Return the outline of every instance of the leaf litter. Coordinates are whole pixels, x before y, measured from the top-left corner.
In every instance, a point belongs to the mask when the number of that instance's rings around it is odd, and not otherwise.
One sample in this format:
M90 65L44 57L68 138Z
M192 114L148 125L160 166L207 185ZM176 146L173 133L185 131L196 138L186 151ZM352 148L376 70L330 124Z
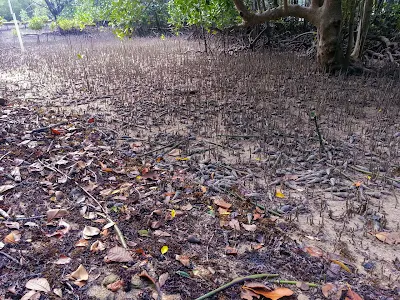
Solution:
M0 289L6 291L17 278L22 282L15 287L15 294L26 299L41 297L39 292L48 293L53 289L57 295L78 294L83 298L94 294L94 286L128 297L136 290L143 296L162 292L164 296L180 294L182 299L193 299L231 280L234 274L277 273L284 279L319 284L308 289L285 282L264 282L265 290L233 286L225 292L236 299L251 299L261 295L274 299L304 292L314 299L331 292L333 297L357 299L358 293L370 298L395 297L396 289L384 285L373 287L365 283L369 275L352 272L354 261L348 261L350 256L339 237L330 247L325 247L326 235L309 228L317 218L312 212L311 198L325 215L324 223L352 222L359 215L372 238L367 243L379 243L386 247L398 245L398 233L392 223L387 229L387 216L372 209L375 199L393 196L377 171L367 177L361 172L369 172L345 158L358 156L356 145L350 142L343 146L333 142L326 156L319 157L318 147L302 132L273 132L274 139L264 135L265 142L249 143L237 136L246 135L233 106L227 102L230 117L224 120L229 132L218 132L225 136L216 141L207 132L194 138L178 131L156 130L157 126L173 121L167 114L164 121L145 114L146 110L160 110L145 100L131 131L124 133L122 120L114 128L101 107L95 110L95 117L74 113L63 113L51 106L43 110L43 103L35 101L22 102L10 94L12 104L0 119L7 133L0 156L9 152L2 160L3 175L0 182L1 235L2 243L0 259L1 274ZM347 204L347 216L326 208L334 202ZM103 286L101 282L107 272L121 278ZM20 96L26 93L15 82L7 81ZM135 275L150 280L150 286L134 281ZM118 224L127 245L126 249L113 224ZM205 112L217 126L222 125L210 110ZM186 116L174 114L181 126L187 123ZM257 121L250 121L245 130L257 130ZM62 95L56 99L67 106L72 104ZM112 221L103 216L99 203L106 209ZM199 101L199 111L203 111L210 104ZM181 92L178 88L164 91L167 95ZM114 107L124 114L124 106L116 102ZM175 107L165 103L164 111L174 111ZM307 151L298 136L310 143ZM142 126L155 129L152 133L143 132ZM295 219L308 219L306 227ZM189 103L181 103L184 110L191 109ZM380 155L370 154L368 158L380 159ZM282 137L289 144L282 147ZM335 252L338 256L332 257L329 251ZM78 288L87 285L87 291ZM305 241L306 236L316 237ZM303 234L296 226L302 226ZM349 285L337 284L346 281ZM37 278L29 277L32 272ZM236 159L239 152L242 158Z

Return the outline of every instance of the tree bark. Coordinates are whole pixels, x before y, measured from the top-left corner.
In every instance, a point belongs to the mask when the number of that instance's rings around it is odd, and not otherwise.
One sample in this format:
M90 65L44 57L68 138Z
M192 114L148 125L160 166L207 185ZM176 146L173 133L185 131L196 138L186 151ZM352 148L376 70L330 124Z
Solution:
M238 11L244 22L243 26L251 26L278 19L289 16L304 18L317 27L317 35L318 39L317 48L317 62L320 67L327 71L334 69L343 64L343 54L340 45L340 37L342 17L341 4L341 0L312 0L311 5L307 7L296 5L291 5L285 0L283 5L266 11L262 13L254 13L249 11L242 0L233 0Z
M356 60L360 58L362 54L365 43L366 38L369 27L370 20L372 12L373 4L373 0L364 0L363 11L362 9L361 14L358 26L357 37L354 49L351 55L352 59Z

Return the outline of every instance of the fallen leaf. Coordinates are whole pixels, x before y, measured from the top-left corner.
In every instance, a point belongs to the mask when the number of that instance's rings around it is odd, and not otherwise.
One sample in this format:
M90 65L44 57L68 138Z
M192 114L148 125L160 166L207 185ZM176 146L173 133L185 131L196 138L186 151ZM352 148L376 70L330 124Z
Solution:
M172 235L167 232L159 230L155 230L153 234L158 237L172 237L170 236Z
M305 247L303 250L309 254L310 256L317 257L322 257L324 254L324 252L320 249L316 247L315 247L307 246L309 247Z
M124 281L122 280L118 280L114 282L107 285L107 289L111 290L112 292L116 292L124 286Z
M184 211L190 211L193 207L189 202L187 205L181 206L181 209Z
M8 221L3 223L5 224L5 226L10 229L14 229L18 230L20 227L19 223L18 222L14 222Z
M164 273L160 275L159 278L158 283L159 281L159 286L160 288L164 286L169 277L169 273Z
M253 232L257 230L257 225L253 224L250 225L242 223L243 224L241 224L243 228L247 231Z
M67 264L71 262L71 258L65 255L60 255L59 259L58 260L54 262L54 264L61 265Z
M355 292L350 288L350 285L348 288L347 294L345 300L363 300L363 298L362 298Z
M19 300L39 300L41 296L40 292L39 292L32 290L28 292Z
M237 255L238 252L237 249L229 246L228 245L225 249L225 253L228 255Z
M175 156L173 157L178 156L182 153L182 150L175 148L176 149L172 149L168 154L170 156Z
M328 283L321 287L321 289L323 294L326 298L330 298L331 296L332 295L336 293L337 289L336 285L335 285L331 283Z
M176 260L177 260L183 265L187 267L191 266L190 265L190 260L189 256L185 255L177 255L175 256Z
M156 283L155 279L148 274L146 270L144 270L138 275L141 277L143 277L147 279L153 283L155 286L156 284Z
M54 288L56 289L53 289L53 293L61 298L62 298L63 293L62 295L62 289L58 288Z
M240 224L238 220L234 219L232 219L231 221L230 219L229 226L235 230L240 231Z
M89 276L88 272L86 270L83 265L79 265L79 266L75 271L68 275L67 276L68 279L75 280L75 282L79 282L86 281L88 280Z
M160 251L162 255L163 253L163 255L168 252L169 249L168 246L164 245L161 249Z
M278 198L283 198L286 196L282 193L281 189L276 189L275 197L276 196Z
M149 236L149 231L145 229L141 230L138 230L139 237L140 236L145 237L149 237L150 235Z
M349 273L353 273L352 272L348 266L347 266L342 262L338 260L332 259L331 261L334 263L338 265L344 270Z
M233 205L227 202L223 199L221 197L215 196L217 197L213 197L214 203L216 205L223 208L228 209Z
M88 246L89 243L88 240L84 239L79 239L81 240L77 240L79 241L75 243L75 246L78 247L84 247Z
M241 292L240 296L242 298L240 299L249 300L253 300L253 297L257 298L258 300L260 297L261 296L248 289L243 289L242 287Z
M116 246L109 250L106 257L104 258L105 262L109 263L110 262L128 262L133 261L133 259L129 251L124 248Z
M95 252L97 252L105 250L105 244L98 240L94 242L90 247L90 251Z
M0 194L4 193L5 192L14 188L16 186L14 185L4 185L0 186Z
M13 231L7 235L4 239L4 243L9 244L15 244L19 242L21 238L21 233L20 235L19 231Z
M51 209L46 212L47 217L47 221L49 222L53 220L54 219L61 218L67 215L68 213L69 212L65 209Z
M37 291L41 291L47 293L51 291L51 289L49 283L46 278L35 278L30 280L25 284L25 288Z
M259 295L261 295L269 299L273 300L277 300L283 297L293 295L294 292L291 290L287 288L281 288L283 287L277 288L271 291L267 291L263 289L255 288L248 288L247 286L243 286L243 288L248 289L249 289Z
M375 237L381 241L390 245L396 244L400 244L400 231L396 232L380 232L376 234L375 233Z
M100 229L99 229L95 227L89 226L85 226L82 233L83 233L83 237L85 238L89 238L97 235L100 233Z

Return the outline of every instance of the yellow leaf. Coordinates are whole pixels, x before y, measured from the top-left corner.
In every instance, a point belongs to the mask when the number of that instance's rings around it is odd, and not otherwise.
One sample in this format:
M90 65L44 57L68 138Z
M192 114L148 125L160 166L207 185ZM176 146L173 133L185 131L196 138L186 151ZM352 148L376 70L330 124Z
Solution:
M168 246L164 245L161 249L161 254L163 254L163 255L168 252L168 248L169 250Z
M176 160L179 161L187 161L191 159L188 157L176 157Z
M349 273L353 273L352 272L343 262L336 260L330 260L334 263L338 265L343 269Z
M372 176L368 175L367 178L369 180L373 179L372 178Z
M284 198L285 196L280 189L276 189L276 194L274 195L278 198Z
M171 210L171 215L172 219L175 218L176 214L176 212L173 208L173 210Z

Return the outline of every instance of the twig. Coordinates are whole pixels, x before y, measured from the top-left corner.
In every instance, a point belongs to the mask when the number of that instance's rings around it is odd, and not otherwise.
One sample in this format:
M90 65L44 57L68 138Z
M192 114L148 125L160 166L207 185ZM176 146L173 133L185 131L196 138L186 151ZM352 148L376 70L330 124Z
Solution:
M184 140L182 140L176 143L170 144L169 144L160 148L156 149L140 154L137 155L138 157L143 156L145 156L153 153L156 152L163 150L167 148L174 148L178 146L184 142Z
M400 180L398 180L394 178L388 177L384 175L376 174L372 172L361 169L354 166L348 165L348 167L356 171L367 175L371 175L386 179L388 179L397 183L400 183Z
M274 282L272 283L283 284L291 284L296 285L300 282L296 281L279 280L275 280L271 282ZM319 287L320 285L315 283L311 283L305 282L303 283L307 285L310 287Z
M105 216L108 221L113 223L114 228L121 243L124 248L128 248L124 237L121 231L117 225L111 218L107 212L107 211L96 198L92 195L84 188L80 185L74 180L66 174L61 171L46 164L39 160L40 163L45 167L51 170L59 173L69 179L73 181L76 186L78 187L90 198L100 207Z
M66 124L69 122L65 121L62 121L64 122L60 122L55 124L51 124L47 126L35 129L27 133L33 134L32 133L44 132L52 128L53 127L54 127Z
M203 300L208 298L232 286L236 284L241 283L247 280L257 279L262 278L272 278L277 277L280 275L278 274L268 274L265 273L261 274L256 274L237 278L226 284L221 286L218 288L209 292L209 293L203 295L196 299L194 300Z
M234 150L231 148L232 147L222 145L211 141L203 140L201 141L203 141L210 144L226 149Z
M12 152L8 152L6 153L0 157L0 161L5 157L11 153Z
M3 252L4 251L0 251L0 254L15 262L16 264L21 265L21 263L16 259L8 254Z
M321 134L317 120L317 115L316 117L315 111L312 111L311 113L311 117L314 121L316 128L317 134L319 139L320 147L320 153L325 152L322 136Z

